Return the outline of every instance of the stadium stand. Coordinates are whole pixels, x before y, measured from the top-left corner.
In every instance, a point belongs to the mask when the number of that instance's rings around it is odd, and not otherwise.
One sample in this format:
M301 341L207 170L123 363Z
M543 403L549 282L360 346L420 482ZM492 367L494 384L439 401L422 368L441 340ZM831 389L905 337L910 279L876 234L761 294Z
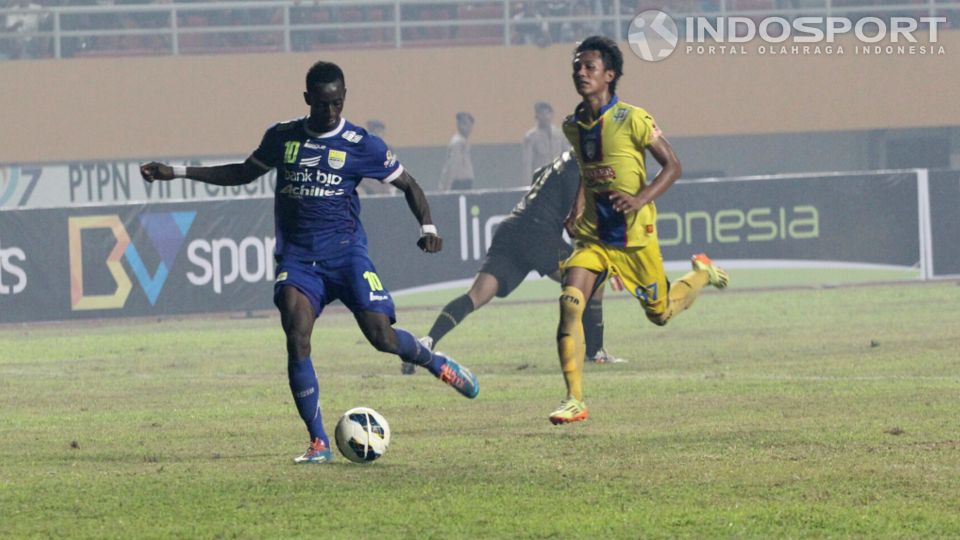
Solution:
M599 33L624 40L633 15L648 9L667 9L675 15L746 16L756 19L779 14L787 16L826 14L853 18L932 15L947 16L949 26L960 26L958 1L934 0L675 0L580 0L558 1L460 0L272 0L243 2L207 0L13 0L2 5L1 59L62 58L97 56L212 54L370 48L471 46L484 45L541 45L572 41L586 34Z

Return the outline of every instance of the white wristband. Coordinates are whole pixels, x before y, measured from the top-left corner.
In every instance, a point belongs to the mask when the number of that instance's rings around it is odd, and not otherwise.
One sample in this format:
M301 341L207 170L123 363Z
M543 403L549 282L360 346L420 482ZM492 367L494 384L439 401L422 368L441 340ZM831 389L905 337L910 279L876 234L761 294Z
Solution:
M425 224L421 226L421 237L429 234L436 236L438 235L438 230L436 226L432 224Z
M175 165L171 167L173 172L172 173L175 178L186 178L187 172L187 166Z

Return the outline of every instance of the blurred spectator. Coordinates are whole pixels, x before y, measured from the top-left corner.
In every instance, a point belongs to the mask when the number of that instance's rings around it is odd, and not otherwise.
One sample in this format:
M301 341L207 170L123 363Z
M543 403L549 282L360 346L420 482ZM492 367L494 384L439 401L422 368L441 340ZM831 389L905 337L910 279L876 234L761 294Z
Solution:
M368 179L360 183L361 193L365 195L387 195L396 194L398 190L394 188L388 183ZM366 122L365 127L368 133L385 140L385 133L386 127L383 121L376 119L372 119ZM395 155L394 150L388 145L388 152Z
M550 45L552 41L548 19L549 15L549 5L544 2L520 2L520 11L513 16L514 27L517 33L517 44L534 44L543 47Z
M553 161L561 153L570 147L562 131L553 124L553 107L547 102L537 102L534 106L536 125L525 134L523 142L523 169L521 177L525 186L536 169Z
M30 11L7 14L4 28L4 32L17 34L10 43L10 56L14 59L35 56L38 38L31 34L39 31L42 20L47 16L41 5L25 0L13 0L9 6L10 9L21 9Z
M446 159L441 172L441 178L439 187L441 191L456 191L472 189L475 177L468 139L474 126L474 118L469 112L458 112L456 115L457 133L453 135L448 145Z
M596 14L603 15L602 7L595 6L591 6L591 3L585 0L577 0L572 6L570 15L581 19L575 22L566 22L562 24L560 32L560 40L564 42L575 42L581 40L590 35L600 34L601 26L599 22L591 19L591 15L594 14L594 7L597 7Z

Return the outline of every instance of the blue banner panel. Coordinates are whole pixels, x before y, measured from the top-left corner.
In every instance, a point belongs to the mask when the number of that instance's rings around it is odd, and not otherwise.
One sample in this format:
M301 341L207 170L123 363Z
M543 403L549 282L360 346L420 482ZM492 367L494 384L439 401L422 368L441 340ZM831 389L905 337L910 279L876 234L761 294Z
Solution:
M916 174L908 172L887 174L851 174L816 177L778 177L771 179L730 179L677 183L657 202L659 235L665 260L681 260L698 251L705 251L714 259L794 260L892 265L910 267L919 262L918 199Z
M239 199L71 208L0 210L0 323L14 322L272 309L272 286L275 276L273 198L243 198ZM693 253L705 251L717 259L808 261L912 267L919 259L917 180L913 173L903 173L690 182L676 184L658 202L658 226L665 260L685 260ZM370 252L385 288L394 291L473 277L479 267L499 223L509 215L523 190L430 195L432 216L445 242L440 254L425 254L416 247L419 227L402 196L363 199L362 219L369 238ZM960 219L957 202L960 186L955 177L932 181L933 227L937 272L957 273L960 266L956 240Z
M933 270L933 276L960 275L960 171L938 171L930 173L929 183L930 195L931 239Z

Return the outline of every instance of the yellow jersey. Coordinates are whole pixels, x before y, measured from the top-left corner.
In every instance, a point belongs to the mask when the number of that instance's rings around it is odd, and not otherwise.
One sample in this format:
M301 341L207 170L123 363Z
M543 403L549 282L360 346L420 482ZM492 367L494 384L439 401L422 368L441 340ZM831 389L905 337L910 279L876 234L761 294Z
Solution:
M619 247L643 247L655 233L656 209L653 202L636 211L623 214L614 210L609 194L614 190L636 195L647 183L644 149L661 135L654 119L646 110L620 101L615 95L600 111L598 118L589 124L579 120L582 102L573 115L566 118L563 124L563 131L573 148L577 159L585 195L585 206L582 214L576 223L577 236Z

